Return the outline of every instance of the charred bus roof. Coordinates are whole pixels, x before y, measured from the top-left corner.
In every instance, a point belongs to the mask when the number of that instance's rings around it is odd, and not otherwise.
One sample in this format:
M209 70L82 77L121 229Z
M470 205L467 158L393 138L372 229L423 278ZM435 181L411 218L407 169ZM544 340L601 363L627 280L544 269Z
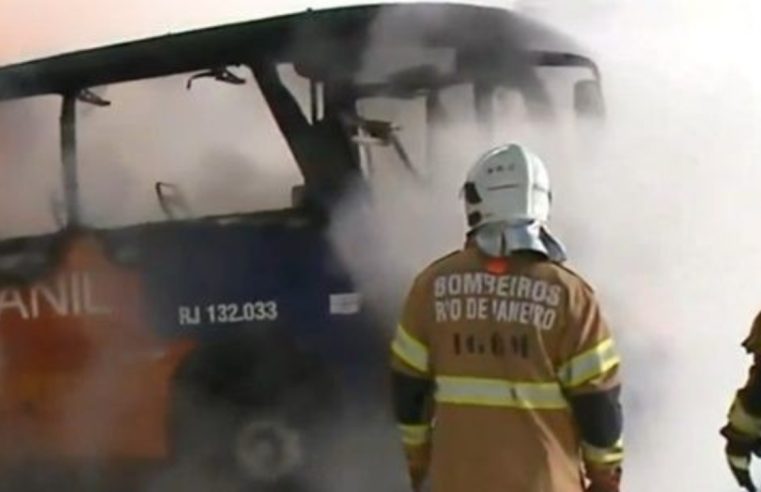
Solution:
M471 65L473 70L483 71L485 64L499 67L501 59L514 70L517 56L530 65L570 66L589 67L598 78L597 68L592 60L582 54L565 38L507 10L466 5L431 4L389 4L347 7L299 13L162 36L54 56L0 68L0 100L52 94L70 94L91 87L231 65L246 64L254 60L293 63L302 74L314 80L351 78L359 68L363 52L370 41L373 23L385 9L408 9L410 14L397 17L407 24L399 29L418 29L427 43L458 49L461 66ZM510 48L496 54L494 46ZM566 50L556 50L554 46L563 46Z
M117 83L196 72L194 77L208 76L224 82L241 82L226 67L239 65L249 68L304 178L305 197L318 208L329 208L361 173L360 152L353 138L363 130L386 139L393 125L363 120L357 113L357 101L376 96L403 99L424 96L434 102L439 91L461 83L471 87L478 117L485 121L491 118L486 102L497 87L508 86L519 90L537 115L552 103L535 70L536 66L581 67L591 72L592 84L599 84L599 74L594 62L565 37L509 10L466 4L432 3L388 3L307 11L90 49L0 68L0 101L47 95L63 96L60 124L66 227L81 227L77 148L77 104L109 105L87 89ZM278 72L279 64L291 64L298 75L310 81L310 89L321 83L322 116L304 114ZM433 54L442 55L444 69Z

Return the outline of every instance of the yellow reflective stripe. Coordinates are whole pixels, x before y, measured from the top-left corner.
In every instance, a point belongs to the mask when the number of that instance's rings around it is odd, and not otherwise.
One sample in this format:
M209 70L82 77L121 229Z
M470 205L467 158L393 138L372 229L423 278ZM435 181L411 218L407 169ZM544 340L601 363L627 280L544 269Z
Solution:
M602 464L608 464L621 462L623 459L623 440L619 439L613 446L604 448L594 446L582 441L582 451L585 460L593 463Z
M730 465L734 468L745 470L749 470L750 464L750 458L748 457L737 456L727 455L727 459Z
M729 422L734 428L743 433L755 437L761 437L761 418L755 417L748 413L744 408L740 400L736 396L729 411Z
M398 427L402 436L402 441L405 445L412 446L419 446L427 443L429 439L430 427L427 425L411 425L399 424Z
M562 384L566 387L573 387L578 386L594 378L602 375L619 364L620 359L614 345L613 340L609 338L590 349L576 356L561 366L558 372L558 376Z
M397 328L396 334L391 346L392 352L410 366L424 373L428 373L428 367L429 359L427 347L407 332L401 324Z
M528 382L516 382L498 379L476 378L449 376L438 376L436 380L436 400L441 403L505 407L527 409L560 409L567 408L567 403L563 395L560 385L555 382L532 383Z

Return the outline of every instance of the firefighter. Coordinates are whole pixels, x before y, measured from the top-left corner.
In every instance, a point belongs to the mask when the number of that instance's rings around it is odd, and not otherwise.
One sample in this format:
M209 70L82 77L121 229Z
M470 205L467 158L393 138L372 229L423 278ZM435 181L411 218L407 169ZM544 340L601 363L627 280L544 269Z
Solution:
M469 171L463 190L469 230L464 247L434 262L417 276L409 293L391 347L393 400L413 490L418 490L429 473L432 492L618 492L623 454L618 353L592 289L575 273L563 266L565 250L547 229L551 197L548 175L541 160L521 145L513 144L488 151Z
M725 453L731 471L739 485L748 491L752 492L757 490L751 479L749 467L752 453L761 456L761 313L759 313L753 322L750 335L743 341L743 346L749 354L753 355L754 363L750 370L746 384L736 394L729 411L727 424L720 431L726 440Z

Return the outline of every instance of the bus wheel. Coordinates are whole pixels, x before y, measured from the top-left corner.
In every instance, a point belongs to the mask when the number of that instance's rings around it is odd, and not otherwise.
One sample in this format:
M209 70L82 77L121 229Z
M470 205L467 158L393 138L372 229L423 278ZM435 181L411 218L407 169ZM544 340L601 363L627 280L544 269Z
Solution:
M234 456L238 469L249 479L257 482L274 483L293 475L304 463L304 440L301 433L281 420L273 419L252 419L241 426L234 441Z
M335 384L327 364L312 352L302 348L280 330L276 333L260 330L250 336L245 334L205 343L178 369L174 383L174 405L171 422L174 461L184 468L231 478L243 484L253 484L264 490L298 482L312 465L334 422L340 412Z

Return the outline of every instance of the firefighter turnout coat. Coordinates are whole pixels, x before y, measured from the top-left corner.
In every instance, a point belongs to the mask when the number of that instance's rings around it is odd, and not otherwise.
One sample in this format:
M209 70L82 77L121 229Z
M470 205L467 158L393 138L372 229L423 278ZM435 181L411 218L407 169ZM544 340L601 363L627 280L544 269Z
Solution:
M622 456L618 371L619 359L612 336L591 289L577 274L539 254L525 251L498 260L486 256L471 244L435 262L415 278L391 345L395 408L414 484L427 469L433 492L582 492L585 468L619 466Z

